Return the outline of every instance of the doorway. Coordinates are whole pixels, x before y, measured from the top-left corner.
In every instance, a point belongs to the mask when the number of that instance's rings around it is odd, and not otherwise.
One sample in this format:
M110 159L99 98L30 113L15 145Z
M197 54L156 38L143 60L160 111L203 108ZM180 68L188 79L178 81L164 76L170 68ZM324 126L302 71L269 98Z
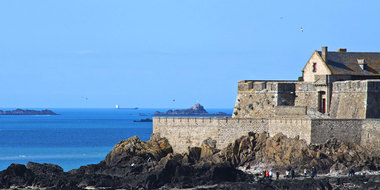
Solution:
M318 111L324 114L325 112L326 114L326 95L325 91L319 91L318 94Z

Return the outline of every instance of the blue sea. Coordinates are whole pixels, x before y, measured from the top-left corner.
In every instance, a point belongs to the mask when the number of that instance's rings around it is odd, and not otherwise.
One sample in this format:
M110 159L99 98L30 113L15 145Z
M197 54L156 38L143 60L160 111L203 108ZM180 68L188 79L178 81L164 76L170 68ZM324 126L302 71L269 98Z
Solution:
M152 133L152 122L133 122L133 121L152 117L155 111L165 111L168 109L56 109L50 109L61 115L47 116L0 116L0 170L6 169L10 164L15 163L25 164L29 161L41 163L47 163L58 164L66 171L78 168L83 165L100 163L112 149L114 145L123 140L136 135L142 140L149 140ZM232 109L208 109L209 113L223 112L228 113L232 113Z

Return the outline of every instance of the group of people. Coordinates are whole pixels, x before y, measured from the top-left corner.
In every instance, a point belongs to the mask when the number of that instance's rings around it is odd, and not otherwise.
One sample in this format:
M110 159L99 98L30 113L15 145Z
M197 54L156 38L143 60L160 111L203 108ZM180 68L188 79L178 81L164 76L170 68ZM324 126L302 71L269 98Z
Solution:
M263 177L268 179L272 179L274 174L274 171L273 173L270 169L269 171L263 171ZM277 171L275 172L276 178L277 181L279 178L280 173Z
M295 171L293 169L289 169L285 171L287 172L286 173L285 177L291 177L293 180L295 177ZM312 167L310 173L310 177L313 178L317 176L317 171L315 167ZM308 175L308 171L305 167L303 174L305 175L303 175L305 179Z
M276 180L279 179L280 173L278 171L274 172L273 172L270 170L264 170L262 174L263 174L263 178L272 179L274 174L275 176L276 174ZM285 171L285 176L283 177L294 179L296 176L296 172L292 169L290 168ZM314 167L312 167L310 171L310 177L313 178L317 176L317 169ZM304 172L304 177L305 179L308 175L308 171L305 167ZM250 170L251 168L250 164L249 163L246 167L246 170Z
M263 178L270 179L272 179L274 174L276 175L276 180L278 180L280 175L281 174L277 171L278 172L273 172L270 170L268 171L263 171ZM250 164L248 164L245 169L247 170L247 171L251 169L251 168Z
M285 172L285 177L289 178L290 176L292 180L293 179L295 178L295 171L292 169L287 169Z

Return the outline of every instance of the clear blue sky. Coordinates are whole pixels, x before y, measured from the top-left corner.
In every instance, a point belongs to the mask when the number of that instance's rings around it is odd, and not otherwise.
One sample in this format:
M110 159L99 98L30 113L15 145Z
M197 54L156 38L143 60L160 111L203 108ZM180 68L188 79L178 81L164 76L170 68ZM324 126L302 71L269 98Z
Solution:
M113 107L118 104L123 107L190 107L198 100L207 108L233 108L235 101L238 81L246 79L297 79L301 74L301 70L314 50L326 44L331 51L344 46L349 51L380 51L380 1L350 1L346 0L322 1L300 1L208 0L169 0L133 1L67 0L63 1L39 0L9 0L0 2L0 107L44 108L61 107Z

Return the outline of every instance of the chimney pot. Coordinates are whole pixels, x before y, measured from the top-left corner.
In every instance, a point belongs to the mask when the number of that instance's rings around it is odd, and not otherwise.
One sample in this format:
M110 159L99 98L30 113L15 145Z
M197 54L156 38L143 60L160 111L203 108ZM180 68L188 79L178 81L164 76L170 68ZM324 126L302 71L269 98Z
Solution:
M338 52L347 52L347 49L345 48L340 48L339 47Z

